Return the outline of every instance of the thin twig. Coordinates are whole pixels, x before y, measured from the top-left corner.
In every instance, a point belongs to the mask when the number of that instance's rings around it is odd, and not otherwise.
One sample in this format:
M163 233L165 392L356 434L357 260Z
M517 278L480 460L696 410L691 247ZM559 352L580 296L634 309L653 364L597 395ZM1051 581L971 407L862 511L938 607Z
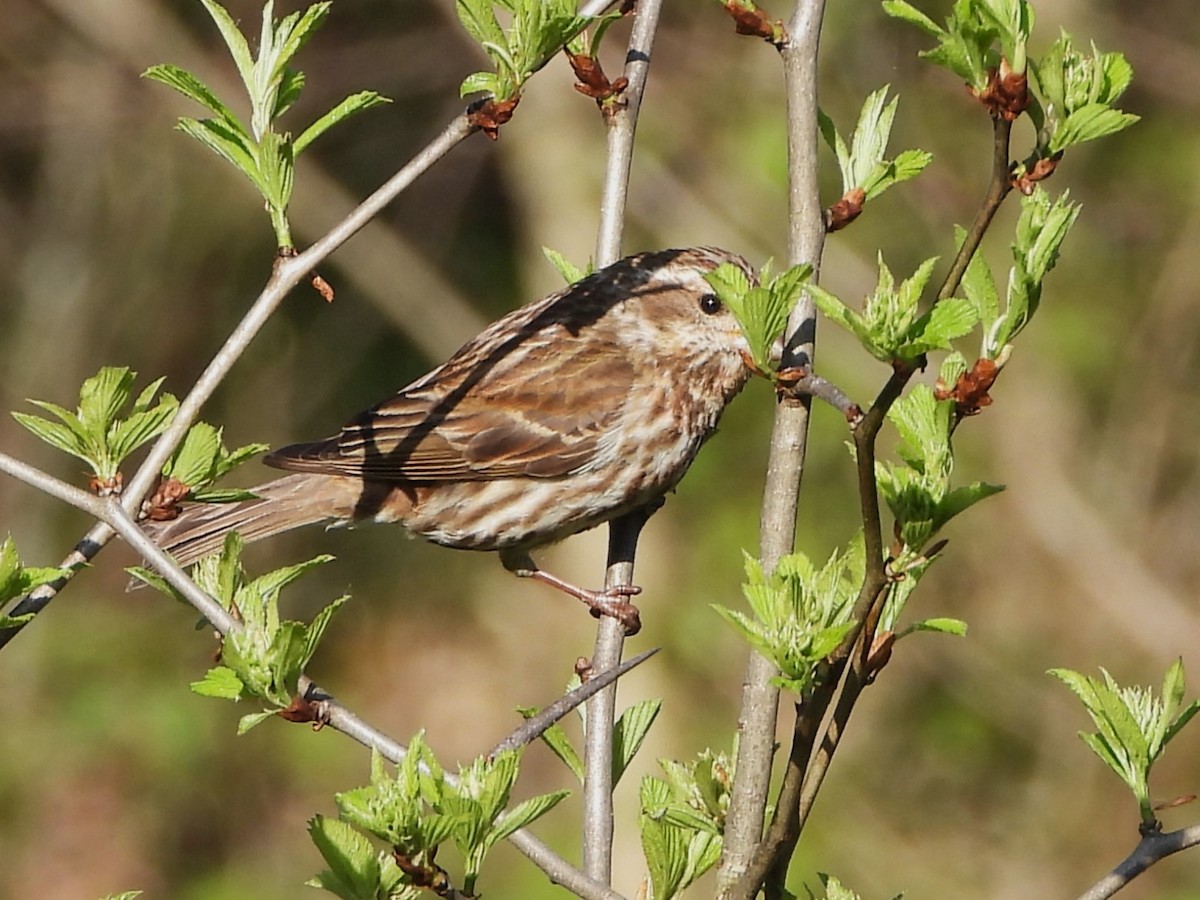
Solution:
M601 690L614 683L619 678L658 652L662 648L651 648L613 668L590 675L586 681L526 720L523 724L491 749L488 754L490 758L508 750L515 750L528 744L539 737L571 711L575 709Z
M825 0L799 0L786 27L790 39L781 51L787 95L789 177L788 262L810 263L818 276L825 235L823 212L818 189L817 146L817 56ZM775 731L778 712L778 689L770 681L778 673L774 664L758 653L752 653L745 673L738 725L739 738L735 780L725 827L725 839L718 877L720 896L725 897L747 869L761 838L775 744ZM760 528L760 556L768 571L794 547L801 475L803 471L810 409L806 403L782 403L777 406L771 441ZM816 309L806 295L793 311L789 323L782 367L813 365Z
M621 256L621 242L636 128L662 0L640 0L637 6L623 74L628 83L621 96L624 104L605 116L607 145L606 163L595 255L597 268L613 263ZM593 696L586 709L583 851L583 868L592 878L610 883L613 833L612 778L613 727L616 714L616 684ZM605 579L605 589L632 584L637 540L647 514L637 510L610 523L609 548ZM596 670L612 669L620 663L625 636L624 627L618 620L604 616L599 622L591 663Z
M1103 900L1112 896L1151 866L1168 856L1180 851L1200 844L1200 824L1166 833L1159 831L1143 834L1138 844L1128 857L1103 878L1081 895L1077 900Z

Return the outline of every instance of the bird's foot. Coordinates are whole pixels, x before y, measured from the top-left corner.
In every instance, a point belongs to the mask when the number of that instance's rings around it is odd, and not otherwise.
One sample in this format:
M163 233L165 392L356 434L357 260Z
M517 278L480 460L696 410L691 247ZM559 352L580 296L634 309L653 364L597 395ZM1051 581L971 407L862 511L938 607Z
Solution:
M615 585L600 591L582 588L537 568L513 568L514 573L521 577L533 578L551 586L578 599L587 605L592 615L596 617L607 616L617 619L625 628L627 636L635 635L641 628L639 609L625 598L640 594L642 589L635 585Z
M641 630L640 613L637 607L625 598L641 593L641 588L635 585L616 585L601 591L584 591L589 596L579 596L587 604L593 617L609 616L616 619L624 626L627 636L635 635Z

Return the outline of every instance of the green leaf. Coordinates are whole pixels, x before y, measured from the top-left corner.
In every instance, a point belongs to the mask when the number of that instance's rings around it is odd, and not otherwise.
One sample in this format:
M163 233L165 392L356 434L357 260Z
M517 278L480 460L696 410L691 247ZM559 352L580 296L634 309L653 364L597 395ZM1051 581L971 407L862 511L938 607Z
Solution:
M548 812L571 793L567 790L560 790L530 798L520 803L507 813L491 835L491 843L496 843L507 838L516 831L529 825Z
M198 120L182 116L177 123L178 129L199 141L244 174L261 192L263 188L262 178L259 172L256 152L242 134L222 122L210 119Z
M1114 109L1104 104L1088 104L1071 114L1054 134L1048 148L1051 154L1059 153L1071 146L1114 134L1125 129L1140 120L1139 116Z
M391 100L373 91L361 91L347 97L304 130L293 144L293 154L297 156L317 138L330 128L352 115L380 105L390 103Z
M618 782L642 744L650 728L661 710L662 701L656 699L642 701L625 710L615 723L613 735L613 784Z
M573 285L592 273L594 269L590 259L586 268L582 268L569 261L564 255L544 245L541 251L568 285Z
M943 29L927 16L908 3L903 0L883 0L882 7L887 15L909 22L932 36L937 37L943 34Z
M249 86L253 80L253 62L247 42L236 24L225 9L213 0L201 0L220 31L223 39L235 63L243 83Z
M309 821L309 834L330 869L319 876L321 886L345 900L367 897L376 898L380 879L379 855L366 836L346 823L318 815Z
M247 715L240 718L236 732L239 736L247 732L269 718L277 714L277 710L266 710L261 712Z
M14 542L10 534L0 545L0 606L26 594L38 586L52 582L65 575L67 570L58 568L36 567L27 567L22 564ZM5 618L5 623L1 627L8 627L28 621L31 616L24 615L16 618Z
M896 354L900 359L913 360L933 350L952 350L951 341L970 333L978 322L978 314L975 306L966 300L950 297L939 302L913 324L909 330L905 341L896 350Z
M186 97L203 106L227 124L230 129L239 131L248 143L250 136L243 128L235 115L203 82L190 72L173 65L160 64L149 67L142 73L142 77L164 84Z
M193 682L190 686L192 691L203 696L236 701L242 698L245 686L242 681L233 670L225 666L218 666L209 670L201 681Z
M456 0L455 7L458 18L467 32L481 44L505 45L506 37L495 15L492 3L487 0Z
M899 636L922 631L934 632L962 636L966 636L968 629L967 623L958 619L957 618L931 618L914 623L906 628Z
M540 738L559 759L568 767L578 780L582 783L584 779L585 769L582 759L574 748L561 725L557 724L552 725L541 734ZM522 708L518 711L526 718L531 718L537 711L533 708Z
M722 263L718 268L704 276L718 297L733 313L749 343L754 361L760 372L774 373L773 346L785 331L788 319L812 270L808 265L793 266L772 279L764 286L754 284L740 268L729 263Z

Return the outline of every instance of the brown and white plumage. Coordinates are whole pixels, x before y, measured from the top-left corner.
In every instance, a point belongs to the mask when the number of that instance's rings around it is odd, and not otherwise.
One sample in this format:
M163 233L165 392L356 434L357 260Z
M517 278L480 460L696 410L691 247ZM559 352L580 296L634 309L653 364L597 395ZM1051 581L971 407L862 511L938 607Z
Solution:
M149 525L156 540L184 564L219 548L226 531L236 528L249 541L309 523L397 522L436 543L458 548L501 551L510 568L526 568L528 549L564 538L656 501L679 482L726 406L749 378L748 346L732 314L718 303L702 275L727 261L754 275L744 260L725 251L703 248L646 253L626 258L565 289L516 310L492 324L440 366L347 423L339 434L325 440L285 447L265 457L266 464L295 473L253 489L259 498L234 504L189 506L175 521Z

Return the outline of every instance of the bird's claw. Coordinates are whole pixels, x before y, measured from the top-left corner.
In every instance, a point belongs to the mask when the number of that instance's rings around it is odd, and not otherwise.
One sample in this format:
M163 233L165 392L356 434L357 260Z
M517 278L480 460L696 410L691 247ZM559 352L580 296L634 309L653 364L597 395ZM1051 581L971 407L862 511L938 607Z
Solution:
M633 636L641 630L640 612L637 607L628 601L626 597L635 596L641 592L641 588L635 585L617 585L601 591L588 591L589 596L579 598L588 605L592 616L596 618L607 616L615 619L621 623L625 630L627 636Z

